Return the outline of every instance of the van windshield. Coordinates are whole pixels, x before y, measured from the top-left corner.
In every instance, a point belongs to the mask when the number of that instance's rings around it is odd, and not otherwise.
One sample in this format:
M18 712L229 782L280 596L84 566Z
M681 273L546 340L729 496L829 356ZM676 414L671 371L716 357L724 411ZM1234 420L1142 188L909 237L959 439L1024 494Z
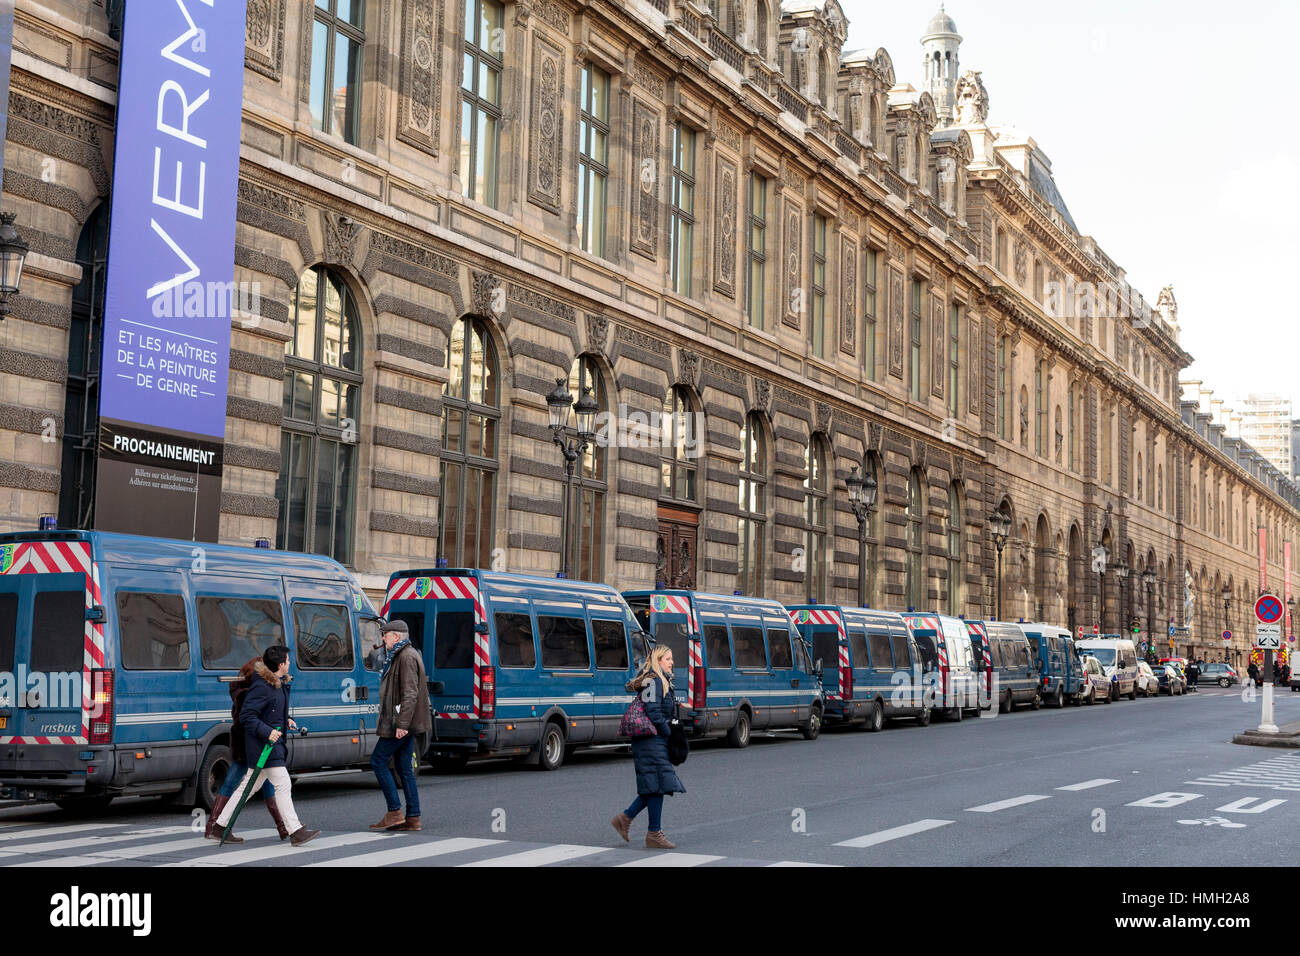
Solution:
M1095 657L1103 666L1112 666L1115 664L1116 652L1114 648L1102 647L1087 647L1082 649L1082 653Z

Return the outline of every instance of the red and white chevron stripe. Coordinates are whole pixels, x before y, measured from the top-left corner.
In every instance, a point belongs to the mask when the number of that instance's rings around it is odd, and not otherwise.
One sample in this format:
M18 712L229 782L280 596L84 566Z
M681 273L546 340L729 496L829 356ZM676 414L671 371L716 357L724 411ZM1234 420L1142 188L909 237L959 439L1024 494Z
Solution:
M380 615L386 618L391 603L396 600L450 600L467 599L473 601L475 613L475 649L473 671L473 700L471 712L434 712L435 717L474 719L479 717L481 704L481 669L490 665L489 635L478 632L478 628L486 619L476 579L471 576L434 574L394 578L390 583ZM428 582L428 592L423 595L418 594L421 580Z
M85 598L87 610L101 602L98 566L93 560L90 543L79 541L55 541L51 542L21 542L16 544L12 564L6 574L63 573L81 573L85 580ZM90 716L93 706L92 669L105 667L103 623L86 620L84 637L82 700L82 731L80 736L0 736L0 743L39 744L67 744L84 745L88 741Z
M661 613L679 613L687 616L690 635L699 636L699 630L690 598L685 596L662 594L653 594L651 598L653 608L653 602L657 599L665 603L666 607Z
M691 639L687 642L689 662L688 673L687 699L690 707L694 707L695 698L694 694L696 669L702 667L701 642L697 639Z
M838 686L842 689L845 684L844 675L851 667L847 642L847 635L842 615L838 609L804 609L808 612L810 622L825 625L833 625L837 627L838 667ZM800 609L787 612L797 626ZM838 700L842 698L842 693L828 693L826 695L828 699Z
M986 691L991 697L992 691L992 659L991 648L985 625L981 622L966 622L968 630L979 638L986 677Z

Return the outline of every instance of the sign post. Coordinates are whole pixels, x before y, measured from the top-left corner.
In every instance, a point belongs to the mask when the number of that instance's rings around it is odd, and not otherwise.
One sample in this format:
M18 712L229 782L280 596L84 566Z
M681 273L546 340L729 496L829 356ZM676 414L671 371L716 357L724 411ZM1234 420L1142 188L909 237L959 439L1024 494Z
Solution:
M1255 646L1264 652L1264 665L1261 675L1263 686L1261 723L1257 729L1261 733L1275 734L1279 731L1274 720L1273 684L1271 676L1274 651L1280 649L1282 627L1281 622L1284 612L1284 607L1280 599L1270 594L1262 594L1255 603L1255 613L1257 620Z

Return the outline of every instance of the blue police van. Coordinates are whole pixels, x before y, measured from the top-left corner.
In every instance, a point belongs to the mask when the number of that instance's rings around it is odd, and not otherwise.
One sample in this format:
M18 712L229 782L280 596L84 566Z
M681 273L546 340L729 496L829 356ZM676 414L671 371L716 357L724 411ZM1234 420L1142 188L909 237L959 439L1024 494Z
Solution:
M182 804L210 807L230 764L231 703L228 686L243 664L276 643L289 648L292 680L292 717L310 733L288 736L289 768L297 772L365 763L376 739L378 673L365 667L365 651L379 640L378 617L354 577L338 562L316 555L97 532L48 530L0 535L0 788L11 798L53 800L65 808L92 810L126 794L167 794Z
M633 698L624 688L647 653L648 645L628 606L616 590L603 584L479 570L443 569L402 570L390 576L383 616L406 622L414 645L421 651L430 683L434 731L428 751L436 767L455 770L473 757L520 757L544 770L556 770L579 747L627 742L617 735L624 711Z
M825 711L818 670L808 655L808 646L793 626L787 609L774 600L676 590L635 590L623 594L641 626L657 644L666 644L673 649L675 683L681 703L679 716L689 733L696 736L725 735L731 746L746 747L753 730L797 730L808 740L817 738Z
M976 715L985 704L981 699L981 688L972 646L972 636L963 620L946 615L909 612L902 615L912 634L922 659L923 672L935 674L936 708L943 709L948 720L960 721L967 710Z
M1072 636L1067 629L1048 623L1021 623L1021 628L1035 650L1039 672L1040 692L1043 698L1058 707L1063 707L1066 700L1077 704L1086 679L1083 664Z
M914 719L922 727L930 723L933 688L927 696L920 653L902 616L894 612L827 605L790 605L788 611L801 635L811 645L813 658L823 663L822 683L825 702L825 718L828 723L849 724L861 720L865 729L879 732L888 719Z
M1042 699L1036 650L1019 625L1006 622L967 622L972 629L978 625L986 636L985 652L992 674L988 695L991 701L996 700L1000 713L1010 713L1017 704L1030 704L1035 711L1040 707Z

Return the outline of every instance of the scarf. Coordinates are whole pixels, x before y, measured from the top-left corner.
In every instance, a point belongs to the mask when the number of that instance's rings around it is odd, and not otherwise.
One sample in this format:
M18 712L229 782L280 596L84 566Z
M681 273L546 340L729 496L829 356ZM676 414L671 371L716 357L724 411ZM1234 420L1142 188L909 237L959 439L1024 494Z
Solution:
M401 650L410 644L409 637L402 640L390 649L386 651L385 658L382 666L380 678L382 681L392 661Z

